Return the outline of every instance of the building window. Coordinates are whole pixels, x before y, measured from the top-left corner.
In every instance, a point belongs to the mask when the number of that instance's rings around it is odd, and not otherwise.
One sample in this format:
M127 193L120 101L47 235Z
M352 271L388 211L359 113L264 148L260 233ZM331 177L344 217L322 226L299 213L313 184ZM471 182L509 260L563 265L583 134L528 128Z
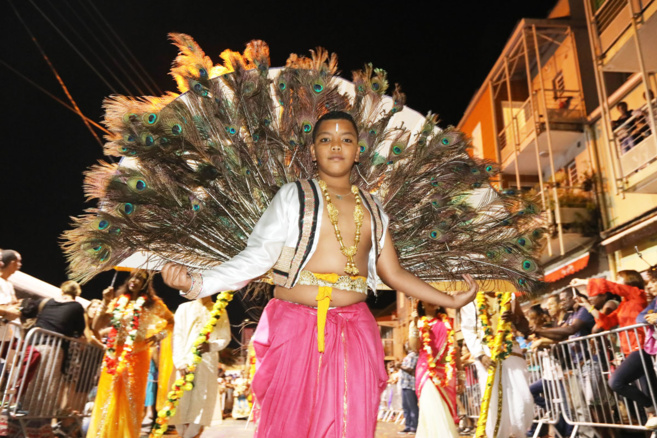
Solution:
M565 83L563 73L561 69L555 76L552 82L553 87L554 99L558 99L564 95L565 89Z
M578 176L577 167L575 161L572 161L571 163L566 166L566 170L568 178L567 182L568 186L573 187L577 185L579 181L578 180Z

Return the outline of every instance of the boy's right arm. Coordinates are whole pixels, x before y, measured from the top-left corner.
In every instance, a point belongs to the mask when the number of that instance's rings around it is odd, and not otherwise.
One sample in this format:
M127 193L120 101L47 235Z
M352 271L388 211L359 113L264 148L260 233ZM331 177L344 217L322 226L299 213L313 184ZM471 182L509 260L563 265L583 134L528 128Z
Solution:
M234 257L218 266L199 272L191 272L184 266L173 263L166 264L162 270L163 279L166 284L175 289L181 290L186 298L195 299L211 295L223 291L240 289L252 280L265 274L277 261L285 243L289 227L287 213L288 209L287 205L296 194L296 187L293 183L282 187L273 199L270 205L255 226L248 240L247 247Z

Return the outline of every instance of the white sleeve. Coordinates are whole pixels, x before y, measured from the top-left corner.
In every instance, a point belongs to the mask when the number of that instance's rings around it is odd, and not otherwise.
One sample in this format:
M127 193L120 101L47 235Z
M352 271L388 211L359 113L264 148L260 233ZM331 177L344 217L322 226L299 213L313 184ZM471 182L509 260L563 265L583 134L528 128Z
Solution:
M172 340L172 360L176 369L184 369L189 363L188 352L184 352L185 346L185 340L189 335L186 320L187 306L183 305L180 305L174 315L174 324Z
M225 310L221 312L220 317L214 329L209 338L209 343L210 351L217 352L226 348L230 342L231 338L230 322L228 316L227 312Z
M231 290L238 290L247 285L250 281L263 275L273 267L279 258L287 237L289 227L288 206L297 194L296 184L285 184L277 193L269 206L255 226L248 240L246 248L234 257L218 266L199 272L190 272L193 281L192 288L186 293L180 293L188 299L195 299L212 295L219 292Z
M461 330L467 347L473 358L477 358L483 354L486 354L483 347L481 340L478 335L477 331L476 322L477 320L476 307L473 301L460 309L461 321Z

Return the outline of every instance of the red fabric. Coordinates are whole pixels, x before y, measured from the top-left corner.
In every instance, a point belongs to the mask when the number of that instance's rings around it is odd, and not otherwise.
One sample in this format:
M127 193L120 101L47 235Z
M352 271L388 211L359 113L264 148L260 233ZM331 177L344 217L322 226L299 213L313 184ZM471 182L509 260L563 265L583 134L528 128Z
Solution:
M384 365L384 353L376 323L365 302L328 310L325 334L325 353L319 353L317 346L317 312L315 308L273 299L268 304L260 320L253 339L257 363L252 389L259 406L259 423L255 434L257 438L293 437L298 438L374 438L380 394L386 385L387 377Z
M600 313L596 321L597 325L605 330L609 330L617 326L624 327L635 325L637 316L647 305L647 299L644 291L633 286L625 285L608 281L599 277L598 279L589 279L587 287L587 292L590 297L608 292L621 296L622 300L617 309L607 315ZM634 332L628 332L629 338L624 334L620 335L622 349L626 355L640 348L643 344L645 335L643 329L637 330L638 339Z
M424 344L420 351L416 369L416 390L419 400L423 386L426 384L433 384L429 374L428 354L424 349ZM448 385L444 387L437 388L438 392L444 400L450 411L456 424L460 423L457 412L456 391L456 379L457 373L456 369ZM444 348L448 348L446 345L448 334L445 324L441 321L437 321L431 328L430 335L430 341L434 357ZM445 377L445 363L439 363L436 368L441 377ZM457 348L457 355L459 353Z

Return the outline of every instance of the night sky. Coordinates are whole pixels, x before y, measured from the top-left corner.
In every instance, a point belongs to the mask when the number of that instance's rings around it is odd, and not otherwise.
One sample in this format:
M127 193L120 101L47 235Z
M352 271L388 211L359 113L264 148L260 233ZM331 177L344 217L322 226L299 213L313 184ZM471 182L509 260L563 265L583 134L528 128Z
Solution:
M66 279L66 263L59 247L59 236L68 226L70 216L76 216L91 205L83 201L82 172L102 157L102 149L80 118L9 70L7 64L61 99L69 103L35 44L12 8L12 3L58 72L84 114L98 123L102 120L102 99L113 93L139 95L146 93L144 82L154 83L163 91L177 91L168 71L177 51L167 40L168 32L183 32L192 35L216 64L223 49L242 50L250 39L264 39L270 46L272 66L282 66L290 53L307 54L309 49L322 46L338 54L340 70L350 80L351 72L369 62L387 71L390 84L399 83L407 96L407 106L424 113L431 111L440 115L442 125L457 124L470 100L493 65L520 18L545 18L556 2L552 0L513 0L501 2L431 2L403 1L390 8L387 2L334 2L237 1L187 2L56 0L3 1L1 7L2 42L0 76L3 85L2 144L0 175L2 183L0 248L17 249L23 256L23 271L57 286ZM101 290L110 282L112 274L102 274L82 288L84 298L100 297ZM158 282L156 287L174 307L177 297ZM139 68L131 56L137 58L150 79Z

